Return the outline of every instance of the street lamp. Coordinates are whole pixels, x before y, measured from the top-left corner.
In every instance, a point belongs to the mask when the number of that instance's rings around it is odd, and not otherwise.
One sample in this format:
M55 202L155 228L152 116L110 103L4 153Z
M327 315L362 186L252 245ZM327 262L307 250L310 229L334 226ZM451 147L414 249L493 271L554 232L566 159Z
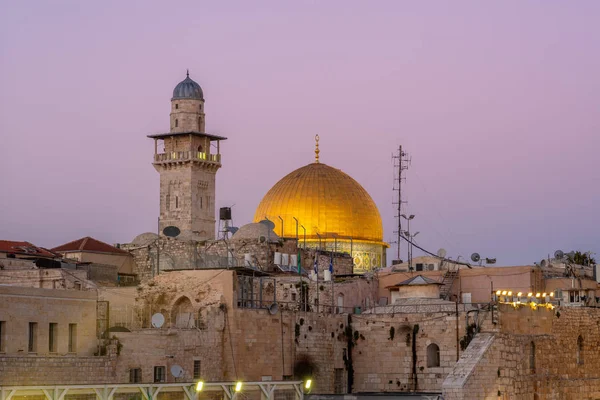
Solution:
M412 215L407 216L406 214L401 214L401 215L407 222L407 230L404 232L407 237L409 241L408 254L409 270L412 271L412 239L410 238L413 238L420 232L418 232L414 235L411 237L410 232L410 220L414 219L415 215L410 214Z

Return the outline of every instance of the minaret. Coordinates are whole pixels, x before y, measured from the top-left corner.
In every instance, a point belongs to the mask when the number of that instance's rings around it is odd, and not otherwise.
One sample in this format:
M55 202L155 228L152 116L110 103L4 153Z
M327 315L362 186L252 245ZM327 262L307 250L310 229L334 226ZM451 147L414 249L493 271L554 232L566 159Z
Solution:
M182 232L192 232L197 240L214 239L216 227L215 212L215 192L216 172L221 167L220 142L226 138L205 133L204 97L201 87L189 77L189 71L186 78L175 87L171 101L170 132L147 136L155 140L155 151L153 165L160 175L160 205L159 228L161 233L166 226L176 226ZM164 149L159 150L159 142Z

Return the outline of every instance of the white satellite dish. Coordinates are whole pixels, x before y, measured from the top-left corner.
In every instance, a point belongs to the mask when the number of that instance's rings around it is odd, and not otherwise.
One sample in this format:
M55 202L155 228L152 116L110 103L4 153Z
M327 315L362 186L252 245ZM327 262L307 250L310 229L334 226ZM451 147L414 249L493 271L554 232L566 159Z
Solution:
M165 317L160 313L156 313L152 316L151 321L152 327L156 328L160 328L164 325L165 319Z
M444 248L440 248L437 252L438 257L443 258L445 258L447 254L447 252Z
M184 371L182 367L178 365L173 365L170 369L172 375L176 378L182 377L184 373Z

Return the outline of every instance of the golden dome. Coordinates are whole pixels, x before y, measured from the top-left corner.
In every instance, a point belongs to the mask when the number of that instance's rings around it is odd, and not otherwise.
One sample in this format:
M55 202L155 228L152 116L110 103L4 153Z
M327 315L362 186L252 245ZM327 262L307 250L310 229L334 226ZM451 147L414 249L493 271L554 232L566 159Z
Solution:
M306 229L306 239L318 239L317 233L324 239L333 239L336 235L340 238L351 238L358 241L383 242L383 232L382 221L376 205L366 190L357 182L342 171L321 163L316 162L297 169L283 178L270 189L259 204L254 217L254 223L267 218L275 224L274 232L284 237L296 237L303 238L304 232L301 225ZM294 217L298 219L298 233ZM283 236L281 224L283 218Z

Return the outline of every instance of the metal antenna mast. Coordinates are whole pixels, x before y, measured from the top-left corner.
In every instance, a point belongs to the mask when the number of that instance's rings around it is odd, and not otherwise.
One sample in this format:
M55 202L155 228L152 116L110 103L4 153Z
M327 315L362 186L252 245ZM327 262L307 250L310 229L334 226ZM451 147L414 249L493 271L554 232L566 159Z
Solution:
M401 145L400 145L396 154L392 156L394 164L394 182L393 189L397 194L397 201L393 202L393 205L397 205L397 211L396 218L398 223L397 227L397 231L393 232L397 234L397 260L400 260L402 235L402 205L408 203L402 200L402 181L407 179L402 176L404 171L408 169L411 162L408 153L404 152Z

